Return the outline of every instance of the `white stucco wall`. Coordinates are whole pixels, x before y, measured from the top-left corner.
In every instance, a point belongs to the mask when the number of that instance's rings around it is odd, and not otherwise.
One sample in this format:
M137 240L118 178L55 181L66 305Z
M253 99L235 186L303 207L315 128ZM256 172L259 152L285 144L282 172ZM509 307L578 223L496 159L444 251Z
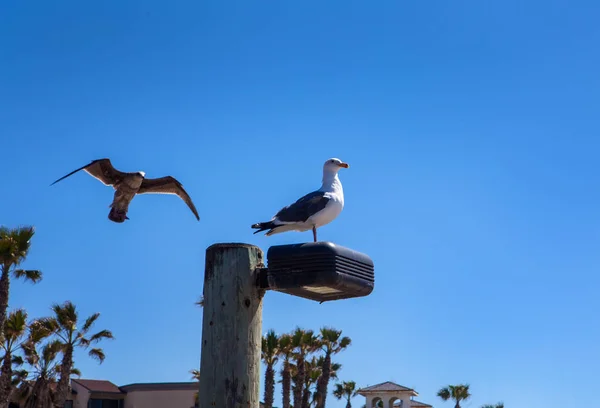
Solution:
M411 408L411 400L410 402L411 395L410 393L396 392L382 392L375 394L366 396L366 408L372 408L374 400L381 398L382 399L384 408L394 408L392 404L396 401L389 401L392 399L398 399L402 400L402 408Z
M73 394L73 408L87 408L87 404L90 396L90 392L87 389L75 382L71 382L71 387L72 385L73 390L77 392L77 394Z

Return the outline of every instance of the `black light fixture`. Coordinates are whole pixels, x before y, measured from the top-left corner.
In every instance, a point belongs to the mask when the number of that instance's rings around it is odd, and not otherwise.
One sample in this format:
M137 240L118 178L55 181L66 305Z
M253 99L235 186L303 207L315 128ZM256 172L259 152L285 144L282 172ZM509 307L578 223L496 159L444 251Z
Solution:
M266 289L273 290L321 302L367 296L374 290L374 263L368 255L328 242L307 243L275 246L269 248L267 254L267 268L262 269L259 274L259 287Z

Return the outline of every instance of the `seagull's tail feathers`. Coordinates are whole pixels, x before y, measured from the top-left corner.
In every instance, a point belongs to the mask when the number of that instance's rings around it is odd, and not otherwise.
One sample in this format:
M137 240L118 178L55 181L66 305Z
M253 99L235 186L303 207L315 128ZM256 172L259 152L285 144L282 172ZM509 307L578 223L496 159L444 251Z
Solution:
M254 233L255 234L263 231L267 231L265 235L267 236L297 229L295 224L291 224L283 223L285 224L276 223L272 221L268 222L263 222L254 224L250 227L257 229Z
M273 228L264 235L268 236L272 236L271 235L280 233L288 231L292 231L296 229L297 228L293 225L289 225L283 224L285 225L278 225Z

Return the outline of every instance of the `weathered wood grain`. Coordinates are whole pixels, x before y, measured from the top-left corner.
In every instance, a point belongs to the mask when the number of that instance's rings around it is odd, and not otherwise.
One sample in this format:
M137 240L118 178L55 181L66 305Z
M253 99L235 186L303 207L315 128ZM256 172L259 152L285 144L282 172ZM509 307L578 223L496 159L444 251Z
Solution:
M263 265L263 254L260 248L245 244L215 244L206 249L206 258L203 294L204 298L200 371L199 408L259 408L262 316L262 299L265 292L257 289L255 268Z

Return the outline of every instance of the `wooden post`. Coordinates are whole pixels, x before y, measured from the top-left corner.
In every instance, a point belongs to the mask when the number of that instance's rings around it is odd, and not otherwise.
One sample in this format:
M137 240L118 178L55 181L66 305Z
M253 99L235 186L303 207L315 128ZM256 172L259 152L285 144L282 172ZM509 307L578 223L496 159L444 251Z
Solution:
M262 299L265 292L257 287L256 267L263 267L263 252L257 247L246 244L215 244L206 249L205 272L203 294L204 299L199 392L199 408L259 408L262 325Z

